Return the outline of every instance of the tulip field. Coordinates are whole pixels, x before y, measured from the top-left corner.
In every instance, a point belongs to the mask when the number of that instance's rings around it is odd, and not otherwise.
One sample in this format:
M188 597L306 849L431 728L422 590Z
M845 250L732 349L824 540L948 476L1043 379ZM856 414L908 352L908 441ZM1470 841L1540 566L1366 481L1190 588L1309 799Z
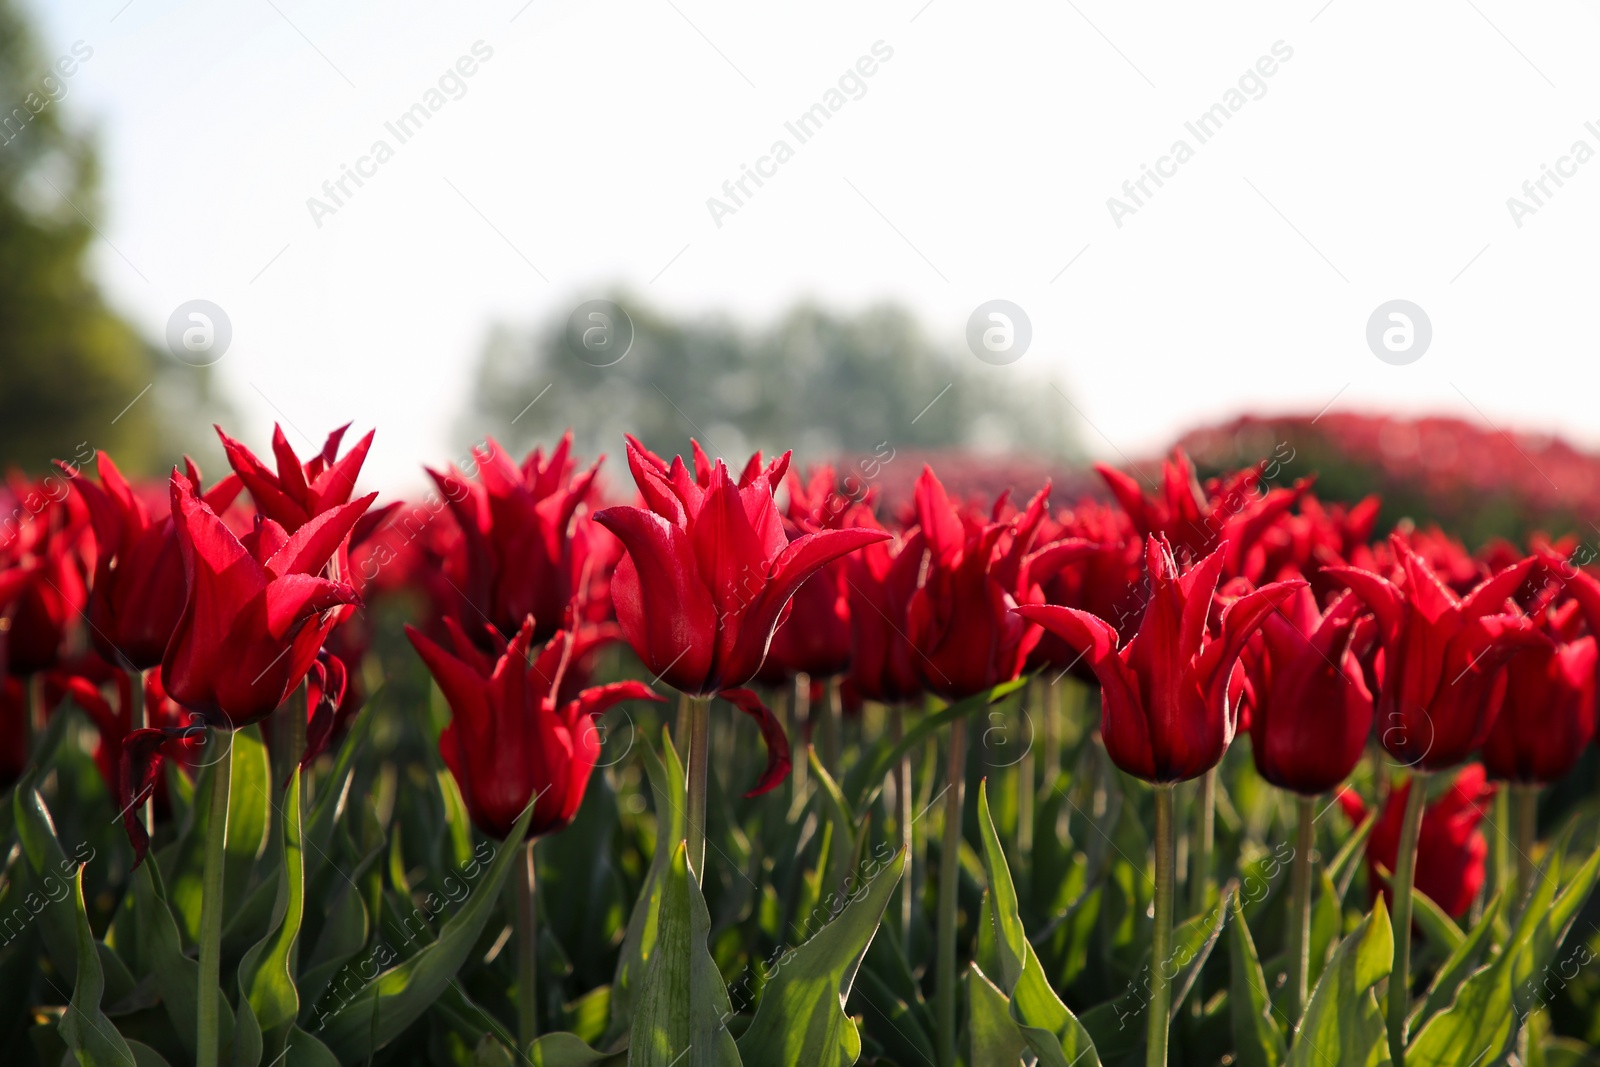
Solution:
M218 431L230 470L204 472L180 456L166 479L125 478L112 455L87 453L0 489L0 1064L238 1067L365 1065L1055 1067L1575 1067L1600 1065L1600 788L1595 785L1600 572L1578 538L1542 533L1470 546L1427 522L1385 521L1379 497L1328 499L1271 460L1202 478L1187 455L1087 473L1070 493L922 468L905 492L887 494L871 458L660 456L630 436L603 462L573 456L570 435L517 460L492 440L429 472L430 492L401 502L367 491L361 475L373 434L299 455L280 429L263 450Z

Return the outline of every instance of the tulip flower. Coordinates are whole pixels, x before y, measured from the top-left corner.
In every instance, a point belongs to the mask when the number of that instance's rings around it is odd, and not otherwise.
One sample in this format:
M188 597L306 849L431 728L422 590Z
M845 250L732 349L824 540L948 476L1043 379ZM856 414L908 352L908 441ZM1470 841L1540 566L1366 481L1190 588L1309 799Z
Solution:
M464 604L454 613L468 621L475 641L488 638L477 622L486 618L505 639L517 633L528 614L538 620L535 642L546 642L560 625L566 607L580 589L586 559L585 540L574 537L575 516L592 494L601 460L577 476L570 452L572 436L569 431L547 458L536 448L518 468L492 438L472 453L479 480L474 483L458 470L428 471L456 519L463 536L448 564Z
M83 536L90 529L83 506L53 475L36 485L13 477L9 494L0 494L0 503L13 504L0 524L0 671L26 677L53 667L60 661L64 641L87 600Z
M1318 611L1314 594L1305 586L1261 621L1259 654L1244 656L1253 696L1251 725L1252 752L1257 770L1269 783L1305 796L1314 796L1337 787L1349 776L1362 756L1373 720L1373 697L1365 681L1358 656L1363 631L1371 630L1360 601L1349 593L1334 602L1324 614Z
M1024 605L1016 613L1047 628L1084 655L1101 684L1103 709L1101 731L1108 755L1122 770L1156 785L1156 895L1153 958L1166 959L1171 952L1174 901L1172 784L1204 774L1219 763L1236 730L1236 687L1231 686L1242 650L1267 616L1306 584L1298 580L1275 583L1237 597L1222 609L1218 634L1212 637L1207 624L1229 548L1225 545L1181 571L1166 540L1153 534L1145 541L1149 597L1137 632L1119 650L1117 628L1101 618L1076 609L1047 605ZM1147 1041L1152 1063L1166 1063L1171 976L1158 966L1150 1004Z
M927 689L953 700L970 696L1017 677L1041 636L1040 629L1012 612L1018 604L1043 602L1038 584L1080 551L1078 545L1056 545L1029 555L1044 516L1049 484L1032 499L1024 512L1011 522L986 522L954 506L933 470L925 467L916 484L915 499L921 533L927 548L927 562L922 582L908 604L906 634L919 653L915 661Z
M1167 543L1153 535L1146 542L1146 563L1151 589L1138 631L1119 650L1116 628L1105 620L1076 609L1050 605L1024 605L1016 613L1052 631L1084 655L1101 684L1104 699L1102 731L1108 755L1123 771L1152 783L1171 783L1197 777L1219 762L1236 729L1237 706L1228 689L1244 645L1270 612L1282 606L1305 582L1297 580L1274 583L1240 597L1222 611L1220 636L1209 635L1206 624L1223 562L1222 548L1181 572Z
M917 698L923 691L921 676L915 661L920 655L906 634L909 603L917 588L926 544L920 530L914 527L894 539L870 544L845 559L853 646L850 680L862 698L896 706ZM864 528L882 529L865 508L853 512L849 522Z
M1425 809L1418 838L1415 886L1447 913L1458 920L1468 912L1485 879L1488 844L1479 826L1496 789L1487 783L1484 767L1471 763L1460 770L1450 788ZM1402 837L1402 813L1407 806L1411 790L1421 779L1413 777L1390 792L1371 832L1366 851L1373 899L1381 893L1393 905L1393 890L1378 872L1395 870ZM1369 810L1353 790L1346 790L1338 798L1349 819L1358 824L1365 819Z
M530 617L494 658L482 651L453 619L446 620L454 646L453 653L408 625L407 635L444 693L453 717L440 736L440 754L461 790L469 814L480 830L502 841L531 800L538 799L526 834L531 838L558 831L570 823L580 806L599 752L599 733L591 724L609 708L625 700L662 700L648 686L633 680L584 689L568 700L558 699L573 650L573 634L562 629L529 661L536 624Z
M1373 611L1381 649L1374 666L1378 682L1376 712L1382 745L1395 757L1413 769L1416 781L1425 782L1427 774L1459 765L1486 740L1504 698L1507 683L1502 669L1518 647L1539 641L1526 617L1507 611L1509 598L1523 583L1534 560L1526 559L1481 582L1463 597L1456 594L1402 536L1391 535L1390 546L1400 564L1399 585L1361 568L1328 568L1323 572L1341 581ZM1395 951L1393 988L1410 989L1411 894L1419 852L1425 786L1412 791L1401 822L1394 874ZM1408 996L1392 995L1389 1000L1388 1027L1391 1059L1403 1064L1408 1035Z
M338 552L376 493L330 509L307 521L291 536L272 518L258 516L254 531L241 540L221 521L187 477L174 470L171 482L172 509L187 578L187 601L162 663L162 678L171 697L215 727L235 729L266 717L279 707L308 672L336 618L335 608L358 602L353 587L320 576L325 565Z
M1521 584L1534 561L1530 557L1481 582L1463 598L1454 593L1401 536L1389 539L1403 575L1397 584L1368 571L1350 567L1328 568L1323 572L1343 583L1374 612L1381 652L1376 712L1381 743L1398 761L1427 773L1459 765L1485 741L1503 699L1506 683L1501 669L1519 647L1539 641L1526 617L1506 612L1508 599Z
M1523 785L1544 786L1561 779L1571 771L1596 733L1596 637L1576 635L1581 621L1578 602L1572 601L1535 617L1539 633L1548 640L1517 649L1505 667L1506 687L1504 702L1483 745L1480 756L1490 777Z
M762 674L774 667L784 675L805 674L814 678L831 678L844 672L850 664L852 653L851 609L845 567L848 557L832 561L800 585L793 597L787 619L775 629ZM833 467L823 466L813 470L808 480L802 481L792 469L787 476L789 495L786 516L796 536L843 527L850 499L841 494Z
M185 582L182 555L170 513L152 516L138 493L124 478L106 452L98 452L99 486L85 479L78 483L88 507L97 549L93 583L88 602L89 636L97 651L109 663L140 671L159 665L185 604ZM214 513L223 514L243 486L239 478L231 474L202 496ZM199 487L201 473L188 461L188 481Z
M685 693L702 697L743 683L755 675L798 587L825 565L863 546L889 538L887 532L862 528L816 531L788 540L773 496L787 469L789 453L762 469L757 454L736 483L721 460L711 464L694 442L696 470L692 477L679 456L668 466L631 437L628 441L628 463L648 507L611 507L596 514L595 520L618 537L626 550L612 581L612 596L622 633L650 671Z
M215 428L230 463L250 494L258 511L292 534L318 515L347 504L352 497L355 481L369 451L375 431L370 431L340 458L338 450L349 423L329 433L321 451L303 464L278 425L274 426L272 445L277 471L271 470L243 444L229 437L219 426Z

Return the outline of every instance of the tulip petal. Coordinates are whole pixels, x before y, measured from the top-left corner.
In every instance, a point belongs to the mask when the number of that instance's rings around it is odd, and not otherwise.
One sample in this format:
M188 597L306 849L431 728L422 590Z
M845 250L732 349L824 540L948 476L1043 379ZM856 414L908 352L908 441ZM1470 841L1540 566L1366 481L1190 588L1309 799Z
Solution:
M614 507L596 513L595 520L620 539L627 551L613 578L611 589L617 617L626 638L651 671L685 692L699 692L712 668L717 621L716 610L694 562L694 554L685 531L652 512L632 507Z
M753 691L745 688L734 688L720 691L718 695L757 721L767 750L767 765L754 788L742 795L751 798L767 793L781 783L790 773L792 760L787 736L782 724Z
M303 524L266 562L267 571L278 577L297 573L308 574L320 571L334 555L378 494L372 493L355 501L322 512Z

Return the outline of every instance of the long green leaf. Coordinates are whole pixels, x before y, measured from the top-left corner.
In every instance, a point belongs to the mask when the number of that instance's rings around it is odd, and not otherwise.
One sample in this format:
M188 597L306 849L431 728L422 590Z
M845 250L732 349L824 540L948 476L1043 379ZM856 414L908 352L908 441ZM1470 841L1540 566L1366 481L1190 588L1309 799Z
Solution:
M516 844L522 841L533 813L532 804L519 817L485 873L483 882L473 888L468 900L443 926L437 939L401 963L379 974L330 1016L323 1016L317 1033L332 1052L343 1062L363 1059L398 1036L426 1011L463 965L493 911L515 858L523 854Z
M97 942L90 927L82 892L82 868L73 876L73 890L77 970L76 981L71 1002L60 1024L60 1034L75 1055L80 1067L124 1067L133 1061L133 1051L101 1009L101 1001L105 985Z
M301 775L297 767L293 772L284 800L280 843L281 857L277 902L274 908L274 921L268 934L245 954L239 966L239 994L248 1002L258 1024L264 1032L270 1032L295 1019L299 1009L299 995L291 968L302 919L304 896L303 844L301 814Z
M1051 988L1021 922L1014 884L990 813L985 782L980 784L978 799L978 822L983 848L983 858L992 904L992 913L998 935L996 945L1000 966L1000 987L1011 999L1010 1013L1042 1067L1099 1067L1100 1059L1089 1033Z
M850 887L848 901L836 917L804 943L776 960L776 976L770 976L751 1025L738 1042L740 1056L752 1064L779 1063L815 1064L819 1067L849 1067L860 1056L861 1042L855 1023L844 1014L843 1005L850 994L858 967L872 940L905 869L908 857L903 849L884 865L863 875L862 885Z
M984 973L975 962L967 973L968 1004L969 1062L975 1065L1014 1065L1020 1063L1028 1044L1016 1022L1011 1018L1008 998Z
M1373 987L1392 970L1393 937L1386 907L1380 902L1362 923L1340 943L1314 991L1288 1057L1287 1067L1376 1067L1389 1062L1386 1027Z
M741 1056L725 1025L733 1013L727 990L706 945L711 923L699 886L688 863L686 844L679 842L664 880L656 943L639 988L630 1032L629 1067L741 1067Z
M602 1047L609 1048L629 1032L637 987L647 967L657 939L663 881L669 872L677 845L686 838L687 802L684 769L667 730L662 728L662 757L657 757L647 744L640 746L655 803L656 831L652 861L629 919L611 986L610 1021Z
M1229 1000L1236 1061L1242 1067L1278 1067L1288 1055L1283 1033L1275 1018L1266 981L1254 943L1247 926L1238 895L1234 894L1232 901L1232 933L1230 943L1230 975Z

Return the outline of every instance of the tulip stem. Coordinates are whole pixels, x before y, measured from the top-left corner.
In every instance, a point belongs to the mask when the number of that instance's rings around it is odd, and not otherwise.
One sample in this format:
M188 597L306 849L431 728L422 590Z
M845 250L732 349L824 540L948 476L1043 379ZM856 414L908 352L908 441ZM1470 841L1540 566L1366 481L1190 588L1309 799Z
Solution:
M1394 942L1394 960L1388 987L1388 1033L1392 1067L1404 1067L1410 987L1410 959L1412 916L1412 895L1418 841L1425 806L1428 777L1427 772L1415 770L1410 780L1395 869L1391 881L1391 908Z
M216 1067L219 1059L219 1007L222 922L224 907L224 866L229 807L232 753L228 731L213 728L208 742L219 749L227 745L226 751L213 765L203 867L198 961L199 965L196 1060L198 1067Z
M1025 748L1017 766L1017 847L1020 868L1025 871L1031 870L1031 855L1033 847L1034 802L1037 788L1033 747L1034 738L1031 721L1024 706L1021 716L1028 725L1028 734ZM1034 699L1030 702L1037 711L1043 703L1042 691L1046 688L1042 680L1035 680L1030 694Z
M1201 914L1206 909L1209 893L1215 832L1215 804L1217 767L1212 767L1201 777L1198 795L1196 799L1195 826L1196 843L1194 849L1190 888L1190 914Z
M1155 784L1155 885L1154 918L1147 1031L1147 1067L1166 1067L1171 1008L1171 975L1168 968L1172 953L1174 898L1174 868L1173 785Z
M145 702L144 674L142 670L130 667L127 671L130 684L129 733L145 728L148 724ZM153 788L142 806L142 815L147 834L153 838L155 832L153 799L155 790Z
M913 825L912 769L909 754L901 757L894 771L898 830L902 846L908 857L914 854ZM902 950L908 953L914 904L912 871L908 868L901 880L901 922L900 927ZM897 704L889 708L891 738L897 746L904 734L904 709Z
M1516 890L1519 903L1525 897L1532 882L1534 871L1533 853L1537 839L1537 785L1518 783L1511 786L1511 799L1515 820L1515 845L1517 853L1517 869Z
M959 850L961 845L967 738L967 725L965 719L957 719L951 726L947 768L948 782L945 794L943 835L941 844L937 909L937 965L936 999L938 1060L941 1067L953 1067L956 1063L957 981L956 934L959 885Z
M1513 886L1513 862L1510 855L1511 839L1503 829L1512 823L1509 789L1498 789L1494 798L1493 824L1502 831L1494 834L1492 840L1492 850L1494 881L1494 889L1498 892L1504 892Z
M519 866L516 888L517 897L518 1033L520 1053L525 1056L531 1055L531 1047L538 1034L537 1007L537 946L538 940L536 900L535 839L530 838L524 844L523 862Z
M1310 920L1312 889L1312 854L1314 847L1314 797L1297 796L1297 840L1291 868L1291 899L1287 986L1289 1000L1287 1014L1291 1028L1298 1026L1307 998L1310 943Z
M707 784L709 771L708 758L710 698L691 697L689 701L689 758L687 772L687 855L698 884L703 885L706 842Z

